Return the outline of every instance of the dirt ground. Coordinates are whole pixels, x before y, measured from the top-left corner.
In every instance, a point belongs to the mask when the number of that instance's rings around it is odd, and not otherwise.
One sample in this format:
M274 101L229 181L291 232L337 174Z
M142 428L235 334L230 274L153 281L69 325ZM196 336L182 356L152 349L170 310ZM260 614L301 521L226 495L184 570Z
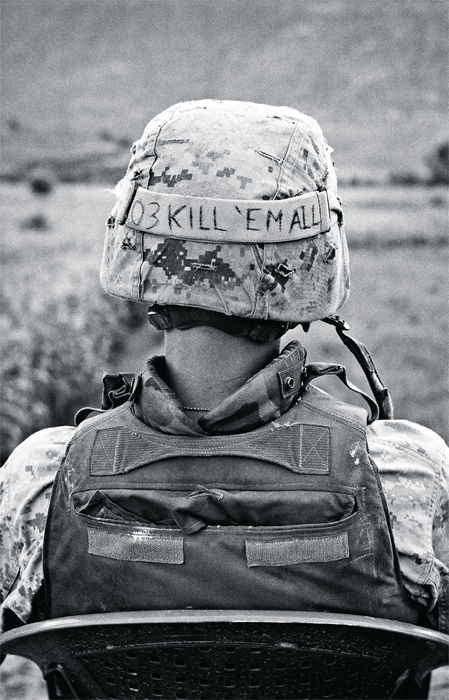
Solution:
M0 683L1 697L5 700L47 700L48 696L45 683L38 667L33 663L19 657L13 656L7 656L0 668Z

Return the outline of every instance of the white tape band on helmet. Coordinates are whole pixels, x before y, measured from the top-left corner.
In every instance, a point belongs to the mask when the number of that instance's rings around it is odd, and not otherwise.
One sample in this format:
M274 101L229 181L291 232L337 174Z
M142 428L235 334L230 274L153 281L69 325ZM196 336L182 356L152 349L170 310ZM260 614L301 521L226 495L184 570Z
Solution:
M124 178L117 186L116 191L121 203L117 218L118 223L139 231L176 239L240 243L265 243L288 242L304 239L322 233L327 233L335 221L330 211L341 212L341 206L336 196L326 190L307 193L295 197L278 200L235 200L162 193L145 189Z

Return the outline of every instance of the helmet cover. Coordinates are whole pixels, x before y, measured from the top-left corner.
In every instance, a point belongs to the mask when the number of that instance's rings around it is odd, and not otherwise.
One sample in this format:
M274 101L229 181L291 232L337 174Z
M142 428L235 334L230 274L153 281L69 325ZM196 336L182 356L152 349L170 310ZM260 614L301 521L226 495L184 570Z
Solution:
M140 140L134 143L127 174L116 186L118 200L108 220L101 274L102 285L109 294L151 304L196 307L229 315L271 321L303 323L320 319L334 313L347 299L349 292L348 254L335 172L329 147L317 122L312 118L292 108L233 101L202 100L176 104L155 117L148 123Z

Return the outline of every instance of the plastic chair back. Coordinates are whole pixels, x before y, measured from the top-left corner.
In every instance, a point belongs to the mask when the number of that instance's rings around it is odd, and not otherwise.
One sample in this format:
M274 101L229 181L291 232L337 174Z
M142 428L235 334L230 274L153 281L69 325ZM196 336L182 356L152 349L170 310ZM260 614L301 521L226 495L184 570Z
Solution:
M167 699L180 700L269 699L426 697L414 683L402 686L400 681L412 676L419 680L433 668L444 665L448 657L449 636L412 625L367 617L336 614L265 611L175 611L163 611L101 614L62 618L28 625L6 633L2 638L2 653L23 656L37 663L47 681L51 698L71 698L120 700Z

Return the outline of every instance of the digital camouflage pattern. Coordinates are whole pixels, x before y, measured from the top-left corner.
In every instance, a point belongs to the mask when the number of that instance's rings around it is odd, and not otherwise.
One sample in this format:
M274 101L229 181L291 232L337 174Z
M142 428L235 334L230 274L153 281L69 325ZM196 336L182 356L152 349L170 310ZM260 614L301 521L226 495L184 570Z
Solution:
M2 627L5 610L10 610L21 620L25 622L30 618L33 597L38 591L43 582L42 552L45 526L54 478L74 429L70 427L47 428L34 434L17 447L12 456L0 470L0 574L2 610Z
M442 439L430 430L409 421L377 421L366 429L370 452L378 467L390 514L405 587L410 595L430 612L438 601L439 629L448 633L449 569L449 529L448 510L449 450ZM74 430L69 426L39 431L19 446L0 470L0 554L2 621L10 609L23 623L29 619L33 597L43 582L42 555L43 535L53 480ZM164 368L163 358L154 358L147 363L141 378L152 401L146 399L136 406L136 411L155 428L165 433L179 435L196 435L243 432L274 419L284 412L295 397L295 390L286 398L279 389L278 373L287 370L289 374L303 363L303 348L294 342L286 347L281 355L245 384L238 392L210 411L197 427L185 412L179 399L161 378Z
M439 622L441 631L449 633L449 449L443 440L431 430L405 420L376 421L366 429L370 452L378 467L383 489L389 508L394 535L398 550L401 569L407 591L416 600L432 609L438 599L439 607Z
M101 276L102 285L111 294L151 304L193 306L239 316L279 321L308 322L332 314L345 302L349 293L348 253L331 150L314 119L293 109L233 101L203 100L174 105L150 121L140 139L136 141L126 177L116 188L119 200L108 220ZM328 190L332 212L330 231L273 244L261 233L258 243L237 243L226 221L217 219L214 212L203 216L187 206L175 216L170 219L175 238L166 236L157 226L157 204L153 210L154 224L150 231L138 230L143 208L138 198L131 203L127 223L120 224L117 217L131 181L151 192L246 202L255 209L245 215L246 226L251 235L257 230L257 200L283 200L316 191ZM204 230L204 240L186 240L182 230ZM288 229L308 228L310 224L298 215L290 221ZM272 218L271 230L282 223ZM216 240L207 240L212 230Z

